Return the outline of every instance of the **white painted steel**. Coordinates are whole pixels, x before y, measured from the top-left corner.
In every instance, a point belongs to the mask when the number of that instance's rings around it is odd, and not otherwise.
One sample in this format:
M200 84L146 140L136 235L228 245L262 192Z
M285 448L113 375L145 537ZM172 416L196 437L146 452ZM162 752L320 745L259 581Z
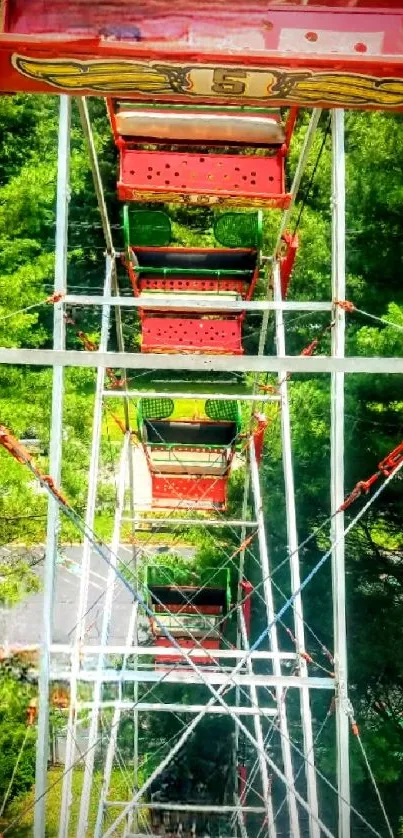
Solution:
M145 656L149 656L154 657L162 654L166 656L178 656L181 652L173 647L167 647L155 645L148 646L132 645L120 645L106 644L104 647L98 644L90 645L83 644L80 648L82 657L101 654L105 655L134 656L138 657ZM213 651L214 658L227 659L244 659L245 655L245 649L220 648ZM272 660L274 655L272 651L260 650L255 650L249 653L252 660ZM66 644L52 644L50 651L55 654L66 654L70 655L74 652L74 648ZM280 651L279 655L282 660L294 661L298 658L295 652L284 652ZM200 655L200 649L187 649L186 654L191 657ZM30 651L39 647L29 647ZM185 654L182 648L182 653Z
M268 772L268 766L264 757L265 745L262 724L262 718L259 712L259 705L257 687L252 683L250 689L251 703L256 713L254 717L254 725L255 737L258 744L258 757L262 786L262 792L265 805L265 813L267 821L267 827L269 838L276 838L277 832L274 818L273 803L271 789L271 783ZM249 651L249 643L242 606L239 609L239 618L243 645L245 650ZM253 666L251 656L247 657L247 670L249 675L253 676Z
M350 780L349 757L349 720L346 712L347 692L347 643L345 589L345 556L344 513L337 512L344 499L344 373L340 371L332 373L331 380L331 512L332 516L331 539L335 546L332 551L332 570L335 667L337 684L335 713L336 717L337 764L338 792L339 838L350 838ZM345 163L344 140L344 112L336 109L332 114L332 150L333 154L332 177L332 293L335 300L345 298ZM345 349L345 311L336 305L333 316L334 324L332 331L332 355L343 361Z
M126 700L121 701L117 700L111 700L100 702L100 709L114 709L118 708L121 712L129 712L135 708L139 712L175 713L180 714L184 713L195 714L199 713L204 710L204 705L175 703L166 704L161 702L138 702ZM240 716L246 716L273 717L277 715L277 710L273 707L258 707L240 706L231 708L232 712ZM206 715L228 715L230 710L219 705L213 705L206 711ZM92 709L93 702L87 701L79 702L80 709Z
M258 525L253 521L241 521L222 518L221 520L214 519L192 518L177 518L173 517L169 518L133 518L123 517L122 521L134 521L135 524L145 524L155 526L163 526L167 525L172 526L184 525L191 526L210 526L223 528L224 527L245 527L254 529Z
M301 581L296 512L292 448L291 426L287 378L279 375L279 386L281 397L281 432L286 511L288 548L290 564L291 594L295 596L293 608L294 632L299 653L305 652L305 638L302 597L300 590ZM320 831L317 821L319 811L316 778L314 748L309 690L305 688L300 691L300 704L305 761L305 772L307 787L307 795L312 814L309 819L309 830L310 838L320 838ZM286 350L284 321L282 311L277 311L275 315L276 331L276 348L279 356L284 355ZM274 296L276 300L281 300L281 282L279 265L276 261L273 265L273 278ZM299 654L299 672L304 677L308 676L307 660Z
M121 518L124 506L128 452L130 443L130 434L128 431L125 435L120 460L119 471L117 484L118 488L114 526L109 556L110 562L108 569L105 593L103 601L103 611L101 633L101 646L106 646L108 639L112 615L113 600L116 580L116 570L118 562L118 554L120 542ZM98 738L99 716L99 707L102 695L102 681L97 677L94 689L94 701L90 721L87 750L84 766L84 772L78 825L77 830L77 838L86 838L88 826L88 818L95 759L95 746ZM98 661L97 673L102 674L104 663L104 656L101 652ZM120 681L122 675L118 673Z
M161 810L183 812L227 814L236 813L239 809L246 813L265 814L265 807L251 806L247 806L215 805L181 804L166 802L162 803L156 802L147 802L146 807L151 810ZM106 801L106 805L110 807L117 808L127 806L129 802L109 800L111 801ZM139 802L136 806L144 806L144 802Z
M303 688L334 690L335 684L333 678L312 676L308 678L294 675L264 675L256 674L252 676L231 670L227 672L223 671L210 671L203 668L198 675L193 669L181 670L177 669L170 672L146 670L128 671L126 675L126 682L177 684L205 684L211 686L224 684L230 687L239 684L248 688L251 684L263 687ZM105 669L100 672L88 670L81 670L78 677L79 681L85 683L118 683L120 679L119 671L111 669ZM51 670L51 679L55 681L69 682L72 674L67 670L58 670ZM238 666L244 662L245 658L239 662Z
M59 825L59 838L72 838L69 830L70 812L72 800L72 778L76 747L76 731L77 719L76 712L77 690L77 679L80 668L80 649L85 637L86 627L86 615L88 599L92 544L88 536L84 536L77 619L71 677L69 715L68 720L66 738L65 771L62 784L62 794ZM97 491L97 478L99 463L102 426L102 394L105 382L105 369L101 367L97 371L92 432L92 437L85 521L86 526L92 533L94 526ZM103 307L100 348L107 349L110 323L110 306ZM112 280L113 263L111 257L106 257L105 295L110 295Z
M293 765L284 692L281 686L282 679L281 660L279 656L279 648L272 586L268 546L266 536L263 507L260 486L259 473L255 450L254 440L252 436L249 445L250 470L255 514L258 521L258 529L259 551L263 584L263 591L266 608L267 623L270 628L268 635L271 648L274 654L273 665L273 671L277 682L276 693L279 729L281 737L281 750L285 775L287 782L287 799L290 834L295 838L300 838L300 829L297 802L295 794ZM291 682L295 676L288 675L286 684L291 686ZM297 680L304 681L310 681L297 676Z
M59 507L55 499L50 496L48 503L47 531L44 573L42 642L39 684L39 705L36 759L34 825L34 838L44 838L46 826L46 800L49 745L49 674L50 662L49 649L52 642L54 589L59 525ZM66 293L67 279L68 211L69 197L71 109L71 100L66 96L60 96L59 123L56 226L56 244L54 289L55 293ZM56 485L60 485L62 457L62 446L64 375L63 367L55 366L53 370L52 401L52 412L50 442L49 472ZM53 345L55 350L65 350L65 325L62 302L54 305Z
M280 310L289 311L306 311L319 312L332 310L332 302L320 301L285 301L275 302L271 300L228 300L225 296L220 300L217 294L214 298L214 304L207 298L198 299L194 296L179 295L178 296L162 294L144 294L140 297L128 296L112 296L104 301L102 296L86 295L66 295L64 302L75 306L101 306L105 304L127 308L143 308L159 310L167 309L196 311L195 310L240 312L245 311L260 312Z
M94 838L100 838L102 831L105 806L109 791L111 777L115 755L123 702L121 697L122 691L122 685L125 680L125 671L128 657L131 652L124 653L123 663L119 685L120 701L113 704L114 708L114 713L112 719L103 774L103 779L102 786L99 798L96 822L94 830ZM138 608L138 604L136 601L132 607L127 634L126 644L126 648L130 649L136 629ZM92 710L97 709L98 712L105 707L105 703L101 697L97 702L97 708L94 707L94 702L89 703ZM136 706L136 702L132 702L131 707ZM130 457L130 451L126 452Z
M288 207L283 213L274 251L273 258L277 259L279 250L281 246L282 237L288 226L296 200L312 146L322 110L317 108L312 110L312 112L309 125L305 134L304 141L298 161L291 188L291 200Z
M314 138L321 113L321 109L314 109L312 112L310 122L305 135L303 144L299 158L291 189L291 200L288 208L283 212L273 256L274 261L278 258L279 253L282 243L282 237L286 229L290 219L300 187L301 182L308 160ZM263 355L266 342L269 319L269 309L263 315L259 341L258 354ZM269 283L267 285L267 298L271 295ZM267 279L269 276L270 266L268 263L267 268Z
M97 155L88 111L87 100L83 97L78 97L77 101L80 118L83 131L87 144L95 191L97 199L106 246L106 252L112 256L116 256L114 248L110 224L108 216L104 193ZM103 298L99 298L102 306L104 303Z
M117 369L124 369L183 370L218 372L250 372L297 373L310 375L337 372L368 374L403 374L403 358L391 357L369 357L359 356L342 358L333 356L287 356L279 358L274 356L232 356L181 354L176 355L164 354L151 355L138 353L96 352L67 350L25 349L0 348L0 364L39 366L51 366L55 365L87 368L98 367Z

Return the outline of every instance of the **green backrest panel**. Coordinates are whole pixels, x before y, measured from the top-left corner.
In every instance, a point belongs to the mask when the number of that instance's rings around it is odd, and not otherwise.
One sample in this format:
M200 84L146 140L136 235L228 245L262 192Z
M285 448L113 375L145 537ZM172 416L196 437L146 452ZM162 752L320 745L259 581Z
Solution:
M153 420L151 419L160 420L169 418L172 414L174 410L174 400L167 398L146 398L140 400L138 409L139 415L142 420L146 419Z
M241 419L238 402L230 400L230 401L209 399L205 401L205 413L208 418L215 421L234 422L239 430L241 423Z
M130 246L159 247L168 246L171 240L172 235L171 222L169 216L162 211L140 210L134 209L126 204L123 211L124 215L124 227L125 245L126 249Z
M214 234L218 243L225 247L232 248L260 248L262 243L262 212L230 212L218 215L214 224Z

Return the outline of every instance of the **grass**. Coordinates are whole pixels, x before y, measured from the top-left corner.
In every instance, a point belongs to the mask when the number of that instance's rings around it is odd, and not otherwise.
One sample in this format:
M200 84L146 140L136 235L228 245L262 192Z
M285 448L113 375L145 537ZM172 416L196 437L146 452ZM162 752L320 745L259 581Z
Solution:
M29 838L33 833L33 815L34 789L28 793L16 799L7 810L7 819L0 823L0 828L4 829L18 817L22 816L11 832L14 838ZM49 789L47 799L46 838L57 838L58 833L61 799L63 767L55 767L50 770L48 774ZM77 830L83 774L82 770L76 770L73 775L72 790L72 801L69 834L74 836ZM103 776L99 773L95 773L92 786L87 833L87 838L92 838L96 821L98 801ZM114 769L112 773L110 791L108 796L109 800L125 800L129 799L131 792L120 771ZM120 810L116 809L109 809L105 818L104 826L110 825L117 816ZM123 826L115 831L116 836L123 835Z

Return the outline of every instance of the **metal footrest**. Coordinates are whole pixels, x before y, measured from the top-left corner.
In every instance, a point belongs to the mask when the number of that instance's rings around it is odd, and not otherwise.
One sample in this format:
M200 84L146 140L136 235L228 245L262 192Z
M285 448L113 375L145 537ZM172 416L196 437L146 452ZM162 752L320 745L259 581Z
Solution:
M284 158L280 153L270 157L245 156L239 155L195 154L172 152L140 151L124 148L121 150L120 171L120 179L118 185L118 197L124 201L152 201L232 205L251 205L263 203L267 206L283 208L289 205L290 196L285 193Z

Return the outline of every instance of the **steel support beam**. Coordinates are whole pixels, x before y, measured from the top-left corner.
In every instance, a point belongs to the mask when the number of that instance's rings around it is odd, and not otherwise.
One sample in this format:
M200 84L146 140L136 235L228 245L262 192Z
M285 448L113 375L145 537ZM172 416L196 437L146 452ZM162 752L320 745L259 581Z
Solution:
M116 502L116 508L114 526L109 556L110 560L107 577L105 595L103 602L103 611L101 633L101 646L106 646L109 634L112 615L113 598L115 589L116 575L115 571L117 566L120 541L121 520L124 504L126 482L125 478L128 464L128 454L130 443L130 433L126 432L121 453L118 480L118 496ZM95 748L98 736L99 718L99 707L102 695L102 678L97 678L95 682L93 707L90 720L87 751L84 766L84 773L77 833L77 838L83 838L87 835L89 810L93 777L95 756ZM101 652L98 662L97 674L102 675L104 663L104 656ZM118 677L121 681L121 672Z
M185 804L170 803L146 802L147 809L180 812L203 813L228 814L237 813L239 810L245 813L256 814L265 814L266 810L264 807L252 806L211 805ZM106 806L113 808L120 808L128 805L129 801L115 801L111 800L106 802ZM144 802L138 802L133 806L144 806Z
M97 815L94 833L94 838L100 838L102 832L105 806L109 790L111 777L116 750L118 736L122 710L122 704L127 703L121 700L114 703L114 713L112 719L103 775L102 787L99 798ZM129 649L136 631L137 621L138 604L136 601L132 607L127 634L127 646ZM120 675L119 690L121 696L121 687L125 680L127 660L130 652L124 654L123 664ZM98 712L106 705L98 696L96 708ZM135 701L130 704L131 709L135 708L138 714L137 702ZM91 708L94 712L94 702L91 702ZM128 458L131 453L128 451Z
M161 527L166 526L190 526L217 527L221 528L228 527L243 527L255 529L257 525L255 521L226 520L224 517L220 520L215 519L191 518L177 518L173 517L167 518L131 518L124 516L121 521L132 521L137 525L148 525Z
M283 677L281 673L281 665L274 605L268 547L265 528L263 505L261 494L258 468L255 451L254 440L252 436L249 445L250 469L255 514L259 524L258 533L260 562L263 581L263 591L266 608L267 623L270 627L269 638L271 648L275 656L273 662L273 673L277 682L276 691L279 730L281 737L281 748L284 772L287 782L287 799L289 818L289 830L293 838L300 838L300 829L297 802L294 792L294 776L284 692L282 688ZM310 680L296 676L286 676L288 684L295 677L297 681Z
M69 829L70 811L72 799L72 779L76 745L76 729L77 719L76 712L77 690L77 683L80 667L80 649L85 638L87 605L90 574L92 544L89 537L85 535L83 544L79 596L77 615L77 622L70 680L70 701L66 743L65 772L63 777L62 792L59 826L59 838L72 838ZM102 425L102 394L105 382L105 369L101 367L97 371L96 385L92 431L92 436L85 524L91 533L94 527L97 492L97 476L99 465ZM103 307L100 343L102 350L107 350L110 324L110 307ZM104 290L106 295L110 295L112 280L112 274L113 266L111 257L107 257Z
M98 644L90 645L83 644L80 648L81 657L96 655L134 657L153 657L161 655L174 657L179 655L181 651L173 647L167 647L155 645L150 646L130 645L107 645L102 646ZM245 658L245 649L219 648L212 653L215 659L225 659L236 660ZM69 655L74 654L74 648L66 644L52 644L50 651L54 654ZM254 660L272 660L274 656L273 651L255 650L247 654ZM280 651L279 656L281 660L294 661L298 658L296 653ZM192 657L200 655L200 648L181 650L183 654ZM39 647L33 645L26 650L33 651Z
M255 737L258 744L258 757L262 786L262 793L265 804L265 813L269 838L276 838L277 832L274 817L273 804L271 790L271 784L268 771L268 766L264 756L265 745L263 733L262 720L259 710L258 692L255 685L251 683L250 690L251 704L256 713L254 717L254 727ZM243 611L241 606L239 612L240 625L243 645L245 650L249 651L249 644ZM249 675L253 676L253 666L251 657L247 657L247 670Z
M340 372L366 374L403 374L403 357L372 357L356 356L351 357L311 356L286 356L281 358L273 356L232 356L181 354L176 355L164 354L149 355L140 353L67 350L25 349L0 348L0 364L35 366L50 366L54 365L89 368L97 367L117 369L166 370L178 371L183 370L215 372L227 372L282 373L316 374Z
M322 111L321 109L316 108L312 110L310 122L306 131L302 148L300 153L291 188L291 200L289 206L283 213L273 255L273 261L277 260L282 241L282 237L291 219L292 214L299 191L302 178L305 171Z
M297 688L307 687L314 689L334 690L335 684L334 679L327 677L319 677L313 676L306 678L294 675L267 675L259 674L249 675L231 670L227 671L211 671L203 668L199 674L192 670L174 670L169 672L163 671L144 670L139 671L131 670L126 672L125 681L134 683L193 684L204 684L209 686L226 684L228 688L235 687L237 683L248 688L251 684L262 687ZM121 677L118 670L110 669L105 669L99 672L95 670L81 670L78 676L78 680L83 683L119 683ZM55 681L67 682L71 681L71 673L67 670L55 670L51 671L51 679Z
M303 174L305 170L320 116L321 110L315 109L312 113L309 125L305 134L304 141L291 188L291 200L289 209L285 210L283 214L273 255L273 259L277 260L280 247L281 247L283 234L291 217L291 213L295 204ZM269 321L269 309L263 315L259 340L258 355L263 355L265 347ZM271 266L270 261L266 267L268 277L270 274ZM267 299L270 295L269 283L267 283Z
M346 626L344 513L336 513L344 499L344 371L332 372L331 381L331 512L332 516L331 537L334 547L332 553L332 570L335 668L337 685L336 694L336 707L337 773L339 797L339 838L350 838L350 786L349 763L349 720L346 712L347 694L347 643ZM344 111L337 110L332 113L332 293L334 300L345 298L345 162L344 139ZM342 361L345 353L345 311L336 305L333 316L334 324L332 331L332 355Z
M101 220L105 241L107 254L114 258L115 255L110 224L106 205L97 154L94 141L88 110L87 102L84 97L78 97L77 101L83 133L86 140L93 179ZM101 305L107 304L112 305L112 299L109 294L99 298Z
M55 499L49 497L48 504L47 531L44 573L42 643L39 685L39 708L36 757L34 831L34 838L44 838L46 826L46 806L47 772L49 749L49 682L50 660L49 649L52 642L54 588L59 524L59 508ZM55 293L65 294L67 285L68 204L69 200L71 105L71 100L63 95L60 99L59 122L56 230L56 250L54 288ZM64 371L62 366L55 366L53 370L52 413L50 443L49 472L56 485L60 485L62 458L62 446ZM56 351L63 351L65 347L65 323L63 315L63 306L61 302L54 304L53 346Z
M304 677L308 676L307 660L301 653L305 652L305 636L303 614L302 596L299 592L301 583L295 498L290 411L288 392L288 381L286 376L279 376L279 386L281 398L281 434L287 529L287 537L290 565L291 593L295 598L293 608L294 631L299 655L299 672ZM319 811L314 756L314 748L309 690L305 688L300 691L300 705L304 750L306 758L305 769L307 788L307 797L312 814L309 819L309 838L320 838L320 831L317 821ZM276 331L276 345L278 356L284 355L286 350L284 321L282 311L277 311L275 315ZM276 300L281 300L281 282L279 265L276 261L273 266L273 274L274 296Z
M260 312L281 310L293 312L297 311L320 312L332 310L332 302L322 301L280 301L276 302L271 300L238 300L214 299L214 303L205 298L197 299L196 295L188 297L184 296L158 294L158 297L144 294L140 297L128 296L112 296L104 300L103 296L85 295L66 295L64 301L66 305L83 306L101 306L106 304L123 308L139 308L159 311L167 309L178 311L193 311L236 312Z
M102 710L107 709L118 709L122 712L129 712L135 708L139 712L150 712L183 714L190 714L194 715L199 713L204 710L204 705L175 703L166 704L159 702L138 702L126 700L107 700L99 703ZM259 707L242 706L236 707L231 707L231 711L237 715L242 716L269 718L277 715L277 710L273 707L265 707L260 705ZM206 711L206 715L228 715L230 710L218 705L213 705ZM90 701L79 702L80 709L92 709L94 703Z

